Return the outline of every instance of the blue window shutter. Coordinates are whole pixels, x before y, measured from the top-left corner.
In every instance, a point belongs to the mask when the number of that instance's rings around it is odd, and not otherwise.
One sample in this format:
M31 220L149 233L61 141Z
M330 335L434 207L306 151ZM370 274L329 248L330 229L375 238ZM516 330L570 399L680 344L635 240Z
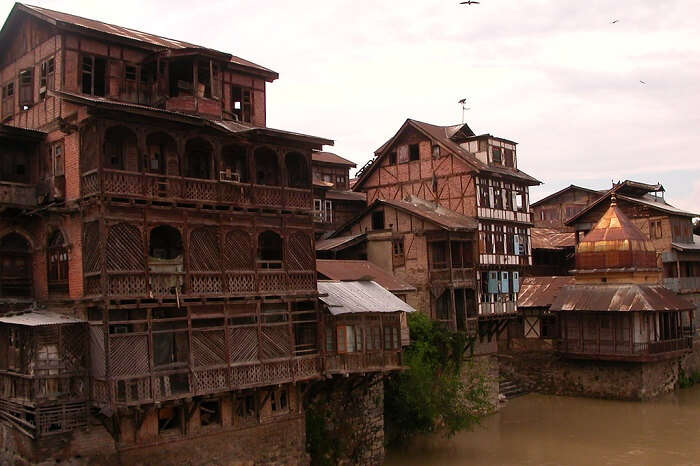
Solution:
M501 293L509 293L509 272L505 271L501 273Z
M489 271L488 290L489 293L493 294L497 294L498 292L498 272L496 271Z
M513 292L517 294L520 290L519 276L519 272L515 271L514 270L512 279L513 285Z

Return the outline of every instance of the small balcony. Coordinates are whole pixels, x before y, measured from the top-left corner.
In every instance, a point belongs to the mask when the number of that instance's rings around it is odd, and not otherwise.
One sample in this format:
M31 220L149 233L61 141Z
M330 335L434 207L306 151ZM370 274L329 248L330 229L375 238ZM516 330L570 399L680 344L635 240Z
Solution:
M590 339L564 339L559 341L557 345L557 351L566 357L582 359L591 359L636 361L643 362L671 358L692 350L693 344L693 337L685 336L680 338L645 342L638 342Z
M328 355L325 360L325 372L328 374L343 374L357 372L367 372L390 371L401 369L402 365L401 351L379 351L377 352L362 352Z
M247 183L225 180L202 179L105 169L100 175L98 170L87 171L82 177L81 193L84 198L100 196L185 205L208 206L227 206L245 208L264 208L290 210L312 210L313 206L312 190L308 189Z
M31 208L37 206L37 200L36 189L34 185L4 181L0 181L0 205L7 205L15 207Z
M474 286L474 268L431 268L430 273L430 282L447 282L458 283L464 287L470 288Z

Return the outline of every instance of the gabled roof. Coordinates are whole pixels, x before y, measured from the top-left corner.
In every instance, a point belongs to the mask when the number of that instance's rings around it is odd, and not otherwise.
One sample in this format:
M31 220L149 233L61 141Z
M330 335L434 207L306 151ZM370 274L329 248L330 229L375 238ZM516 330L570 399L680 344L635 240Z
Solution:
M614 284L604 284L582 285L578 284L564 286L559 293L550 307L550 311L608 311L623 312L646 311L681 311L694 309L694 305L674 293L670 290L660 285Z
M168 38L124 27L32 5L27 5L16 2L5 24L0 32L0 38L4 36L6 26L17 12L22 12L49 23L61 29L75 30L79 32L106 35L119 40L131 42L145 48L156 50L187 51L197 51L211 55L218 55L235 66L247 69L262 75L271 81L279 77L278 73L249 61L227 53L182 41Z
M391 147L408 126L414 128L460 158L473 167L476 172L488 172L507 177L518 179L528 184L533 185L541 184L540 181L519 170L490 166L478 160L476 156L459 145L453 138L460 140L475 137L474 133L467 124L440 126L411 119L407 119L397 132L375 152L375 158L369 162L358 174L358 180L353 186L353 190L357 190L367 178L379 165L379 161L385 157L387 149Z
M672 242L672 248L678 251L684 252L687 251L700 251L700 235L693 234L693 243L676 242Z
M523 279L518 296L518 308L549 308L563 287L567 285L573 285L576 279L572 276L548 276L546 277L528 277Z
M389 272L366 260L330 260L316 259L316 267L318 274L326 277L331 280L344 281L363 281L372 280L393 293L402 292L413 292L417 289L409 284L402 281Z
M360 192L340 190L330 189L325 193L325 199L333 200L352 201L362 202L365 203L366 201L366 193Z
M318 281L318 289L321 294L319 298L328 308L329 312L334 315L353 313L382 313L405 312L415 312L416 310L390 292L373 281L352 281L348 282L326 281Z
M366 234L363 233L354 235L342 236L326 239L316 241L315 246L316 251L338 251L362 242L366 238ZM333 280L338 278L329 277Z
M355 223L372 211L381 206L390 206L397 209L431 223L443 229L451 231L475 231L478 227L478 222L475 218L463 215L419 198L412 196L406 200L393 200L377 199L359 214L338 228L331 236L331 238L336 236L339 232L343 231L349 226Z
M570 191L579 191L588 193L600 196L604 195L608 190L595 190L578 186L572 184L535 202L531 203L530 207L536 207L550 200L560 196Z
M312 161L315 162L346 166L352 168L358 166L353 162L337 155L329 152L320 151L318 152L312 152Z

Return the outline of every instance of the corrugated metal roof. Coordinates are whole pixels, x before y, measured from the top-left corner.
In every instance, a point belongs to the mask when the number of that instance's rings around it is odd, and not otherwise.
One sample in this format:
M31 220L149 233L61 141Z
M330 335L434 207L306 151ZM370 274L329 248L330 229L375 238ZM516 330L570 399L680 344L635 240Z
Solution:
M677 311L694 309L694 305L680 297L670 290L660 285L618 284L604 284L586 285L579 284L564 286L558 294L550 308L551 311L612 311L616 312L645 311Z
M409 284L402 281L389 272L370 262L365 260L331 260L317 259L316 264L317 272L331 280L346 281L363 281L371 280L377 283L381 286L392 292L413 292L417 289Z
M532 228L531 233L532 249L552 249L556 250L568 247L575 247L576 243L575 238L575 233L571 232L561 232L557 230L548 228Z
M689 243L673 242L672 245L673 248L680 251L700 251L700 235L693 235L693 243Z
M415 312L415 309L375 282L371 281L356 281L348 282L326 281L318 281L318 289L321 294L320 300L326 304L330 313L336 315L351 313L382 313L405 312Z
M316 251L329 251L341 247L350 245L347 243L353 243L357 240L365 236L364 232L362 234L351 235L338 237L316 241L315 247Z
M353 168L357 166L356 163L339 156L336 154L328 152L318 151L320 152L312 152L312 161L317 162L333 164L347 166Z
M396 200L388 200L384 199L378 200L379 203L392 206L422 218L431 222L452 230L476 230L478 227L478 221L474 218L463 215L417 197L412 196L407 199L402 201Z
M528 277L523 279L518 296L517 302L518 308L549 308L560 291L563 286L575 284L575 280L573 276L553 276L549 277Z
M27 312L11 315L0 316L0 323L7 324L29 326L39 326L65 324L83 323L86 321L52 312L34 311Z
M366 202L366 193L350 191L346 191L336 190L331 189L326 192L325 198L331 200L338 200L357 201Z

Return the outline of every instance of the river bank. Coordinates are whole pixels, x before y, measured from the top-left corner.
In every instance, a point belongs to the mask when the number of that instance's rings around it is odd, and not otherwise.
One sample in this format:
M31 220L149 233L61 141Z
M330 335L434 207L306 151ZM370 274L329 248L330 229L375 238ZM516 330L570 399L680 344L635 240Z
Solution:
M600 464L633 465L684 464L700 464L700 444L696 441L700 428L700 386L696 386L647 402L628 402L531 394L511 400L501 411L484 419L481 425L470 432L463 432L450 439L433 436L426 436L415 439L411 444L387 451L386 465L457 465L532 464L545 465L564 464L577 465Z

